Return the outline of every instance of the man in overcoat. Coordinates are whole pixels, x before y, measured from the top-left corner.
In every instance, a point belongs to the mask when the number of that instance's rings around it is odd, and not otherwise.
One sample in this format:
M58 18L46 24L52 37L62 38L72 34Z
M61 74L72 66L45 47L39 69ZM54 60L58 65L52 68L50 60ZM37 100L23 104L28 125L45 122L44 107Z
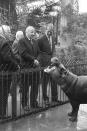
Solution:
M25 31L25 38L21 39L19 42L19 53L21 57L21 63L22 69L28 69L35 68L39 66L39 60L38 62L37 58L39 54L39 50L38 45L35 39L34 40L35 34L36 32L34 27L30 26L28 26ZM38 92L39 77L39 73L36 71L37 72L33 71L35 72L27 72L26 74L26 72L22 74L21 82L22 86L22 107L24 108L26 107L29 100L28 97L29 91L28 93L29 88L29 84L31 86L30 99L30 104L31 108L37 108L38 106L37 98Z
M38 39L38 43L40 51L39 59L40 63L40 64L42 67L46 67L50 65L51 63L51 58L53 54L54 48L55 44L54 46L53 39L53 24L48 24L47 28L44 35L42 36ZM43 98L46 104L47 103L48 105L49 99L47 95L47 86L49 81L49 75L47 73L43 72L42 73L42 88ZM50 78L51 80L50 79L51 85L51 92L52 100L53 102L57 102L59 100L57 100L58 98L57 85L52 79L53 78Z
M6 25L2 25L1 27L0 25L0 119L6 118L6 111L8 99L8 95L10 91L11 82L12 80L12 76L11 72L17 71L19 67L19 66L14 55L13 54L10 43L12 35L11 32L10 27Z

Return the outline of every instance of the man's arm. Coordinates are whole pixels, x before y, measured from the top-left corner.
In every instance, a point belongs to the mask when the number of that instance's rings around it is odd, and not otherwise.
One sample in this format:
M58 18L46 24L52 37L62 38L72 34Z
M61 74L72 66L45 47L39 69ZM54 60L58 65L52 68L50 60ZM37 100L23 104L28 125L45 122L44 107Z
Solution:
M10 44L6 42L5 44L4 42L2 49L1 50L1 54L5 62L10 63L10 64L15 66L12 66L16 69L18 69L19 66L17 61L9 45Z

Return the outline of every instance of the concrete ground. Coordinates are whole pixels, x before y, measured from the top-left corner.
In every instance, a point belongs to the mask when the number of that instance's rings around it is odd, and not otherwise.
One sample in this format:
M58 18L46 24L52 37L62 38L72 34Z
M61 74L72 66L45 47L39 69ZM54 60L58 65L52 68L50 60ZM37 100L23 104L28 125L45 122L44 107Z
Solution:
M87 105L81 105L80 108L78 115L78 121L76 122L71 122L68 120L67 111L68 113L71 109L71 108L70 104L64 104L66 105L57 106L59 107L52 108L46 111L36 114L20 119L13 122L8 123L4 124L1 124L0 127L0 131L87 131Z

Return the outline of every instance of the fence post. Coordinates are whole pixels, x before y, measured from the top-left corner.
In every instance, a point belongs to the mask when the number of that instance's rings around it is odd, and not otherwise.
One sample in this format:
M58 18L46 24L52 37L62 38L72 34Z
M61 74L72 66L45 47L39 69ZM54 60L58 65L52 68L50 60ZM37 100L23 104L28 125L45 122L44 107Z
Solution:
M16 118L17 114L17 95L16 91L17 81L17 75L18 74L14 73L12 75L12 118Z

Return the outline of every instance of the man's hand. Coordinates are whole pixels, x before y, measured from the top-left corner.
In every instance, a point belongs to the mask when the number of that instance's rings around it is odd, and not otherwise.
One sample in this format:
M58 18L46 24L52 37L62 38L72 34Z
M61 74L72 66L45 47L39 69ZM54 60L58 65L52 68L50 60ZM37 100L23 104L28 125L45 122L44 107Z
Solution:
M34 63L37 67L39 65L39 61L36 59L35 58Z

